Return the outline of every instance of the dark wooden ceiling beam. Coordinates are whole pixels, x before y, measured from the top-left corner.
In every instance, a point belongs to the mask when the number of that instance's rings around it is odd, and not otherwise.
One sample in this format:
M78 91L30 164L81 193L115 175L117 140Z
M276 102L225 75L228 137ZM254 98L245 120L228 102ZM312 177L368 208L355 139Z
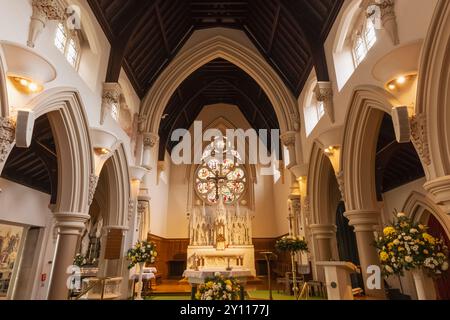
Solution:
M104 82L117 82L119 78L120 73L123 63L128 44L135 31L137 27L145 21L147 14L147 9L152 7L156 2L153 0L150 0L142 2L138 1L134 1L132 10L133 16L129 17L129 20L135 23L130 22L118 35L115 35L114 39L110 40L111 48L106 78Z
M157 19L161 34L164 44L167 54L168 55L172 54L171 53L171 49L168 42L167 37L166 31L165 29L161 15L158 4L157 4L153 7L155 7L155 11Z
M273 43L276 33L279 22L280 15L281 11L281 0L277 0L277 6L273 24L272 25L272 29L268 45L267 49L267 53L270 54L270 51L271 53Z

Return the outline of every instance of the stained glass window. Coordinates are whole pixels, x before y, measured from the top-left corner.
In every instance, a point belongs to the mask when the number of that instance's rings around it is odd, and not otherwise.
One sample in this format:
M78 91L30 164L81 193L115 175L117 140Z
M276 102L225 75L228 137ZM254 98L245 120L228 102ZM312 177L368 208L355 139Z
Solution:
M222 197L224 204L232 204L239 200L245 192L246 188L246 175L243 166L239 163L241 159L239 153L229 148L229 143L226 142L226 138L220 137L206 147L202 159L202 163L196 171L195 186L197 194L208 203L215 204L219 202L220 197Z

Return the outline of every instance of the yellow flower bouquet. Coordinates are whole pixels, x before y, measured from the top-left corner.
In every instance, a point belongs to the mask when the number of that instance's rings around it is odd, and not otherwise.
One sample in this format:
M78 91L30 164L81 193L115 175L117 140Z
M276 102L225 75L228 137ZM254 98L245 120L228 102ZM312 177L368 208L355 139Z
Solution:
M448 270L448 249L443 240L435 238L427 232L427 227L419 223L415 223L403 213L396 214L396 221L390 226L384 227L382 235L377 240L375 244L378 250L380 262L385 276L396 275L403 275L404 271L415 270L413 269L421 268L430 275L435 277L441 275Z
M129 249L127 253L127 258L130 262L128 269L133 268L136 264L141 263L153 263L156 261L157 253L156 248L156 244L153 242L142 241L138 241L133 248Z

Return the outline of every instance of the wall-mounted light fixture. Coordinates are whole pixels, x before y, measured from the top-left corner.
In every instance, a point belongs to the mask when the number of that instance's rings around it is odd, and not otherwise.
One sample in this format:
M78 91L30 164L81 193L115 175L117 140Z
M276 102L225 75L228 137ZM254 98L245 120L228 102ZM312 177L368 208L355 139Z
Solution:
M333 156L335 152L336 148L334 146L330 146L324 149L324 153L328 156Z
M7 69L6 73L8 78L14 87L20 92L24 94L35 94L41 92L44 88L44 84L54 80L57 75L56 70L50 62L29 48L7 41L2 41L0 44L4 53Z
M27 94L35 94L40 92L44 89L43 88L42 84L38 83L31 79L20 76L9 75L8 77L9 79L16 89L22 93Z
M94 150L96 153L97 154L101 156L104 155L108 154L110 151L109 149L101 147L96 147L98 148L94 148Z
M393 92L397 91L401 91L408 88L415 80L417 78L417 74L409 74L407 75L400 75L391 80L386 83L386 87L389 91Z

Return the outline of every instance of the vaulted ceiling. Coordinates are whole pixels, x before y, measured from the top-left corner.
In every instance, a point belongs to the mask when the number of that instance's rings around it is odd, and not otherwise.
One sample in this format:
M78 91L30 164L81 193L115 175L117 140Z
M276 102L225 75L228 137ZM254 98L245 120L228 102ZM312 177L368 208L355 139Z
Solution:
M57 176L58 172L56 148L50 124L46 115L36 118L33 134L32 142L29 148L22 148L14 147L9 156L1 175L4 178L31 188L51 195L51 203L56 203L57 193Z
M140 97L144 96L160 73L174 57L195 29L217 27L226 27L239 29L245 32L269 63L277 72L294 95L298 96L313 66L320 81L328 81L328 73L326 65L323 44L344 0L239 0L217 1L191 0L87 0L112 45L106 82L117 82L122 65L126 71L135 89Z
M223 103L232 104L238 106L244 116L252 127L256 129L267 129L269 134L271 129L279 129L277 117L271 103L266 95L255 80L238 67L223 59L216 59L203 66L195 72L182 83L170 100L164 112L164 119L161 120L159 135L160 139L160 144L159 159L164 160L164 150L166 149L170 152L177 142L170 141L170 137L173 130L181 128L188 129L196 118L204 106L217 103ZM270 134L267 139L270 141Z
M421 162L412 143L397 143L394 130L391 116L386 114L383 119L380 129L377 146L376 163L376 183L378 200L382 199L381 194L418 179L424 177L425 175Z

